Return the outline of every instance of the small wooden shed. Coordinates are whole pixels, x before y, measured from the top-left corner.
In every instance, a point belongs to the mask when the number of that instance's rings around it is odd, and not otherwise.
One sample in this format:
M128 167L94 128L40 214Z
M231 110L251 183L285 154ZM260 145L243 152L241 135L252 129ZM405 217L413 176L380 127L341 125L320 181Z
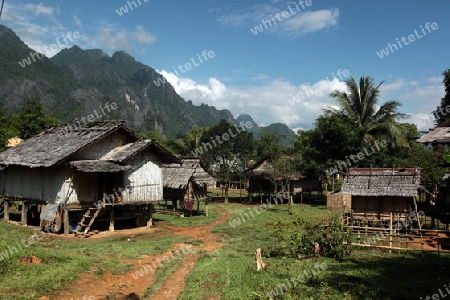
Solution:
M149 221L151 212L150 205L155 202L163 200L163 191L162 164L179 162L179 159L155 141L141 139L121 121L93 122L69 131L63 131L63 126L51 128L40 133L0 154L0 164L5 166L2 193L7 203L13 200L22 202L21 222L27 225L27 210L32 209L34 213L40 213L41 224L51 223L64 217L64 232L69 232L73 225L78 225L77 231L86 233L97 217L109 211L110 230L114 230L115 211L116 209L116 219L136 216L136 223L142 225ZM82 216L78 223L74 218L78 218L77 214L68 213L80 211ZM61 228L61 224L56 224L56 232ZM7 209L4 218L8 218Z
M416 204L415 200L421 187L421 182L420 169L414 168L351 168L348 173L342 185L341 195L351 195L351 212L354 219L377 220L389 220L391 213L398 215L401 214L408 214L416 210Z
M184 207L185 201L205 201L207 198L207 190L208 186L215 186L216 182L216 179L206 172L201 162L200 158L182 158L180 164L175 163L171 164L165 164L163 167L163 176L164 196L165 200L171 200L174 204L175 210L177 206L177 201L180 201L180 207Z

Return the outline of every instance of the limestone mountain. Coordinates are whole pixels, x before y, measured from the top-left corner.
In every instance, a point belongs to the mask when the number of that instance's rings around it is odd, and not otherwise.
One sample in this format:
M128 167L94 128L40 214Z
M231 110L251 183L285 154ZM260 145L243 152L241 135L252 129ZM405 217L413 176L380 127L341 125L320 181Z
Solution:
M100 49L84 50L77 46L62 50L50 59L30 49L9 27L0 26L0 107L6 114L15 113L28 100L36 100L42 103L47 110L64 123L71 123L93 114L94 110L98 111L108 102L117 102L117 108L97 118L126 120L128 126L139 132L155 130L169 138L173 138L189 130L194 125L203 127L216 124L222 119L235 122L230 110L217 110L214 106L204 105L194 105L177 94L173 86L152 68L139 62L123 51L119 51L110 56Z

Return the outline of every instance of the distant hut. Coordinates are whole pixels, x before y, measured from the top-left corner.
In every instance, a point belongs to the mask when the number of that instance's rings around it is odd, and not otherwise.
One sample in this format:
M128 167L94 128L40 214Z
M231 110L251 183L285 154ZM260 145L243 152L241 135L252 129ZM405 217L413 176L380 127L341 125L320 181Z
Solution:
M173 203L175 210L177 207L177 201L180 201L180 207L184 207L187 200L188 201L197 201L197 208L200 201L205 201L208 199L207 192L208 186L215 186L216 182L216 179L206 172L199 158L182 158L180 164L175 163L171 164L165 164L163 167L163 175L164 197L166 201L170 199Z
M162 171L161 167L163 163L179 162L179 159L155 141L141 139L132 131L125 126L123 121L107 121L92 123L68 130L62 126L49 129L42 132L0 154L0 164L4 165L5 179L3 183L2 193L7 203L18 200L22 205L21 223L27 224L27 210L32 209L34 213L40 212L41 225L54 222L53 229L58 232L62 225L58 223L64 215L64 232L68 233L73 224L77 225L77 231L87 233L96 218L109 213L110 230L114 230L115 211L117 220L123 218L136 218L136 224L143 226L150 220L152 203L163 200ZM8 211L5 209L5 219L8 219ZM79 217L76 212L82 213Z
M375 222L390 220L391 214L398 216L406 216L416 210L416 204L415 199L418 195L421 183L420 169L414 168L401 169L387 168L351 168L348 173L343 183L341 191L342 195L351 195L351 207L352 219Z
M271 196L281 192L288 192L292 195L300 195L302 192L309 191L307 192L321 190L319 178L316 176L306 176L302 174L289 165L290 161L294 158L288 157L284 159L287 163L286 168L283 169L274 167L266 158L259 161L251 168L246 173L249 179L249 183L248 192L251 199L256 194L262 199L263 195L267 195Z

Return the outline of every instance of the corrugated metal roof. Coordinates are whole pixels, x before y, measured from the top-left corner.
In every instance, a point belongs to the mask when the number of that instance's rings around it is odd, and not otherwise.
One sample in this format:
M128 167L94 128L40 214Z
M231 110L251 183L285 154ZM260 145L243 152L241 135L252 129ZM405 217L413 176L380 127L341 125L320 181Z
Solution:
M417 196L421 184L420 169L413 168L403 169L398 169L379 168L375 169L350 169L348 174L343 183L341 193L356 196L389 196L412 197Z

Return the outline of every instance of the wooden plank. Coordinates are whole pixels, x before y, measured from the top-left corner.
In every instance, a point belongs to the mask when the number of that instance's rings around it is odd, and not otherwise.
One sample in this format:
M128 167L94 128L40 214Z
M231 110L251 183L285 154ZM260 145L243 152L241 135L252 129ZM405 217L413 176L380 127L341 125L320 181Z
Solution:
M114 232L114 208L113 205L110 209L110 221L109 230L110 232Z
M8 201L5 200L4 203L4 221L10 221L9 213L10 209L10 205Z
M22 205L21 214L21 224L25 226L27 226L27 206L25 202L26 201L21 201Z
M64 234L69 234L69 228L70 224L69 219L69 214L68 210L65 209L64 212Z

